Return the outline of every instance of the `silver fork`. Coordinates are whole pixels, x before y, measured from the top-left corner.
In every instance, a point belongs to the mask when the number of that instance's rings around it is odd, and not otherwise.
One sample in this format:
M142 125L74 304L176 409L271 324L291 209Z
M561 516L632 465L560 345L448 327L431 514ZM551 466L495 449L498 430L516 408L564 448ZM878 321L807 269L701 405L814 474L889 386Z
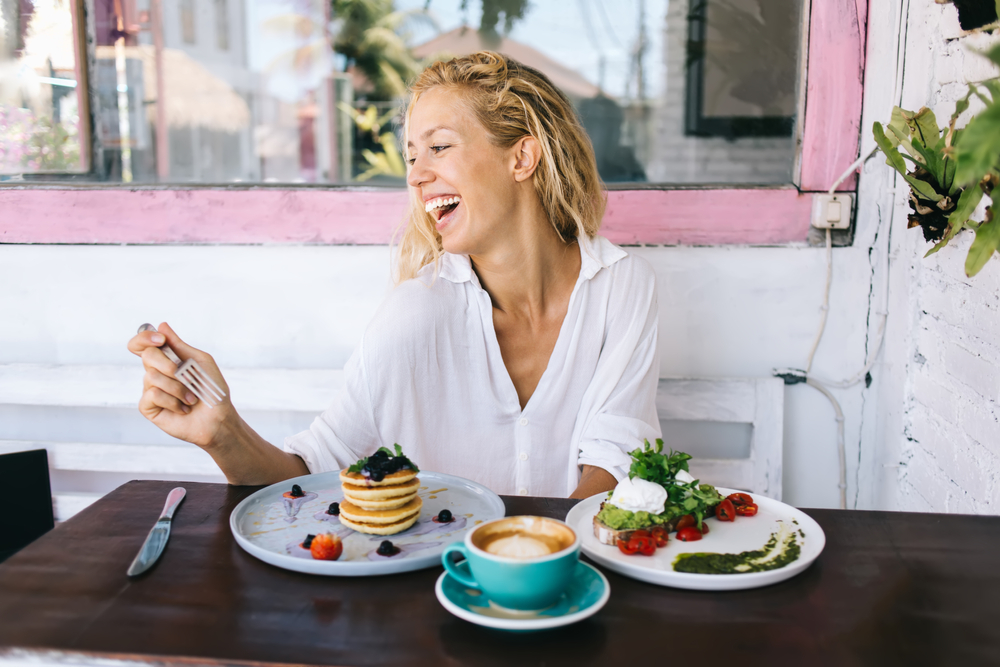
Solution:
M171 362L177 365L175 377L211 409L225 398L226 394L193 359L182 361L165 342L160 348ZM153 325L146 323L139 327L138 333L145 331L157 331Z

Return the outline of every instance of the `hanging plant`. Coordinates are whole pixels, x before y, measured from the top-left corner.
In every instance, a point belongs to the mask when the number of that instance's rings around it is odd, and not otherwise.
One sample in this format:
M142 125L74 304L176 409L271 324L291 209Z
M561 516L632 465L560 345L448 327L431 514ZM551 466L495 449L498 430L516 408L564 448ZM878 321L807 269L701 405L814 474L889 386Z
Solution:
M945 246L963 229L973 229L976 235L966 259L965 270L969 277L976 275L1000 247L1000 222L995 214L1000 198L1000 130L1000 78L970 85L967 94L959 100L947 126L939 128L934 113L925 107L914 113L895 106L888 126L874 122L873 134L879 148L886 156L886 162L900 173L910 186L910 203L909 228L920 227L926 241L936 243L925 256L933 254ZM955 129L956 120L968 109L973 96L985 103L985 109L975 116L964 129ZM970 219L984 196L989 196L992 203L981 222ZM1000 45L984 55L1000 66Z

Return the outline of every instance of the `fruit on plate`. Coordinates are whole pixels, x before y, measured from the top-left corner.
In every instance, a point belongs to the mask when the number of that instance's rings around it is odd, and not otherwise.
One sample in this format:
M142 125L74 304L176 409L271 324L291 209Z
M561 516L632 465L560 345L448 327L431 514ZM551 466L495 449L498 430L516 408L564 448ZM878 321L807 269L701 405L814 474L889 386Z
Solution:
M329 533L321 533L313 537L309 547L312 557L317 560L337 560L342 555L343 549L343 544L341 539L337 535Z

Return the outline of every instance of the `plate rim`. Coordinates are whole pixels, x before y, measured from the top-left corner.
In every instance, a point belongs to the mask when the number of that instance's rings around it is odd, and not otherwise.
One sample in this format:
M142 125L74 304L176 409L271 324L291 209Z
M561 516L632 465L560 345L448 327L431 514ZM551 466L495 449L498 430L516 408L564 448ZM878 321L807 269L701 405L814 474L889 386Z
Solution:
M339 475L340 470L316 472L280 481L257 490L238 503L231 513L229 519L230 531L238 545L250 555L270 565L291 571L321 576L381 576L429 568L440 564L440 556L424 555L398 561L378 562L349 562L309 560L275 552L256 545L244 536L238 527L239 519L255 501L271 490L320 476ZM459 476L422 469L418 474L445 481L454 480L478 492L492 505L492 510L499 511L499 516L481 519L485 521L504 517L507 509L499 495L480 483Z
M499 618L480 615L463 608L452 601L445 595L443 587L445 579L450 575L446 569L437 579L435 585L435 594L440 604L450 613L459 618L478 625L495 629L522 631L549 629L573 624L594 615L604 607L610 598L610 584L603 572L595 566L580 560L578 565L589 569L598 576L603 585L602 595L595 603L574 613L561 616L520 620Z
M771 585L784 581L797 575L809 567L823 552L826 542L825 532L815 520L803 511L787 504L760 494L753 494L789 511L801 524L804 518L806 525L801 527L814 532L818 539L813 538L818 545L814 555L799 559L781 568L769 571L723 575L688 573L649 568L639 561L635 563L624 563L591 548L585 540L581 540L581 552L602 566L630 578L662 586L681 589L715 591L743 590ZM591 511L587 507L598 504L599 500L607 498L607 492L600 492L580 501L569 510L564 521L574 529L584 513ZM722 487L716 487L721 494L726 495L739 491Z

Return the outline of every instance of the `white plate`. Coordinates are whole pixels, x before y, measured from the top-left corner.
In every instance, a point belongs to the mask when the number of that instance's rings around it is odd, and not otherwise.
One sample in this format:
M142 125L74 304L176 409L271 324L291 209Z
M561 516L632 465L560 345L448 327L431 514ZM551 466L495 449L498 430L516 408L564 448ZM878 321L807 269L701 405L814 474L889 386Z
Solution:
M803 571L819 556L825 545L825 535L819 525L805 513L784 503L755 494L751 494L760 509L755 517L736 517L735 522L719 522L716 518L707 519L711 531L699 541L681 542L672 532L667 547L658 549L653 556L625 555L618 548L602 544L594 535L592 521L607 493L601 493L581 501L571 509L566 518L566 523L581 535L581 550L599 564L628 577L660 585L693 590L736 590L754 588L781 582ZM782 522L790 529L803 532L797 539L802 551L798 559L781 568L762 572L718 575L675 572L672 565L679 554L688 552L737 553L762 548L773 533L781 528ZM725 496L734 490L717 488Z
M425 471L419 472L420 485L418 493L423 502L420 518L414 526L396 535L381 536L358 533L342 525L338 518L325 513L330 503L343 501L343 495L338 470L290 479L260 490L243 500L231 513L230 526L237 543L250 554L272 565L294 571L331 576L374 576L416 570L441 565L441 552L452 542L461 540L469 529L480 523L505 516L505 506L497 495L482 485L457 476ZM307 535L333 531L344 541L344 552L338 561L315 560L300 545ZM294 517L289 517L282 494L290 490L297 483L307 495ZM403 551L392 557L379 556L375 552L381 542L388 539ZM437 524L431 520L442 509L449 509L455 518L454 523Z
M603 574L588 563L579 562L574 576L565 594L551 608L535 611L516 611L496 606L480 591L467 588L450 576L446 570L436 581L435 592L440 603L453 615L481 626L512 631L533 631L559 627L578 622L595 614L606 604L610 594L610 586Z

